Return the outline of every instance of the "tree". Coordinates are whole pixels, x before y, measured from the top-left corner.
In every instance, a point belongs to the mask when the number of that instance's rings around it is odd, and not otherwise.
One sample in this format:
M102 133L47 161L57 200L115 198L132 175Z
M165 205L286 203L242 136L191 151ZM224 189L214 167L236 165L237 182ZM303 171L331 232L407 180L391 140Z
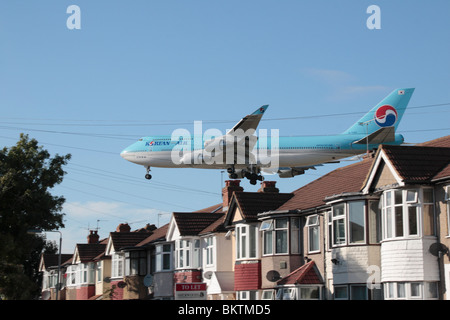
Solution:
M35 139L29 139L28 135L21 134L18 143L9 149L5 147L0 152L0 293L4 298L13 299L30 299L34 297L39 287L37 281L37 269L32 267L38 265L40 254L44 249L49 247L44 238L26 233L31 229L40 229L46 231L64 228L62 208L66 198L59 196L53 196L49 190L63 181L63 177L66 173L63 168L71 158L70 154L63 156L56 155L52 158L48 151L43 149Z

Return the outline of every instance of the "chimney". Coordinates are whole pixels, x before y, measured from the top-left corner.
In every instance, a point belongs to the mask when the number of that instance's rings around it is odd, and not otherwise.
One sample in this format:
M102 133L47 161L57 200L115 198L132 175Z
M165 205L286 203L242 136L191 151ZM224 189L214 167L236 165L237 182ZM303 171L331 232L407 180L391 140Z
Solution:
M233 194L233 192L242 192L244 189L240 185L240 180L226 180L225 182L225 186L222 190L223 204L223 210L224 210L228 209L229 203L230 200Z
M123 223L119 224L117 228L116 227L116 232L130 232L131 228L127 223Z
M258 191L258 192L271 193L279 193L279 189L274 185L276 185L276 181L264 181L262 182L261 183L261 187Z
M87 237L87 243L90 244L98 243L99 239L99 234L98 236L97 230L90 230L90 234Z

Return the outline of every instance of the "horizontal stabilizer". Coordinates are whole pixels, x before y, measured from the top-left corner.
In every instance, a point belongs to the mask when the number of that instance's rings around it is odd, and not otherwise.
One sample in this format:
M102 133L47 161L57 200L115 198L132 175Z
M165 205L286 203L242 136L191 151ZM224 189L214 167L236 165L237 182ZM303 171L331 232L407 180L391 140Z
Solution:
M353 144L381 144L383 143L395 141L395 128L393 127L383 127L385 128L380 128L380 129L357 141L353 142Z

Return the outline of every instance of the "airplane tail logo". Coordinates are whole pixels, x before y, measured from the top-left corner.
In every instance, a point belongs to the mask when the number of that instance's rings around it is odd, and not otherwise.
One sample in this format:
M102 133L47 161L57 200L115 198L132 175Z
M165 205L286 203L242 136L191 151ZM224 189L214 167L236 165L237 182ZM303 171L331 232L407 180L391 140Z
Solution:
M376 110L374 117L375 122L378 126L383 128L393 126L396 122L398 118L398 114L396 110L393 106L387 105L383 105Z

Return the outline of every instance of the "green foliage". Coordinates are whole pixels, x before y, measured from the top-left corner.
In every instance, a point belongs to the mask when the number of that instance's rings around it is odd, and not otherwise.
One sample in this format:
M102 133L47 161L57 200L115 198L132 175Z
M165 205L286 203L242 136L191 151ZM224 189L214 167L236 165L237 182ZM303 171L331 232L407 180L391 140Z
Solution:
M36 273L40 255L46 247L53 249L42 237L26 234L29 229L38 229L49 231L64 227L62 209L65 199L61 196L53 196L49 190L63 181L64 172L63 167L71 159L70 155L51 157L48 151L43 149L35 139L29 139L27 135L21 134L20 139L14 147L0 149L0 289L0 293L4 298L13 299L31 299L36 292L38 277Z

